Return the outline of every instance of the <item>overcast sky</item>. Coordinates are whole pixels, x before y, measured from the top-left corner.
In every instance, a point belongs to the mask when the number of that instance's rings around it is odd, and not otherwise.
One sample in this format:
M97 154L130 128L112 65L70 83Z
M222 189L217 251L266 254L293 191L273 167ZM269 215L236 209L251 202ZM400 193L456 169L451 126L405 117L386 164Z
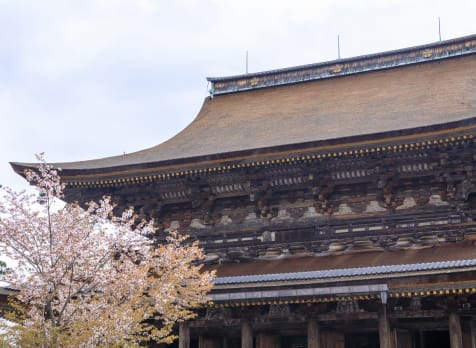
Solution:
M313 1L205 0L70 0L0 0L0 183L20 190L27 184L11 170L8 161L32 162L36 153L45 152L48 161L69 161L84 160L132 152L158 144L175 134L193 120L207 94L206 76L225 76L245 73L245 53L249 51L249 71L253 72L337 59L337 34L339 34L342 58L434 42L438 40L438 17L440 17L442 39L448 39L476 33L476 0L428 1L408 0L317 0Z

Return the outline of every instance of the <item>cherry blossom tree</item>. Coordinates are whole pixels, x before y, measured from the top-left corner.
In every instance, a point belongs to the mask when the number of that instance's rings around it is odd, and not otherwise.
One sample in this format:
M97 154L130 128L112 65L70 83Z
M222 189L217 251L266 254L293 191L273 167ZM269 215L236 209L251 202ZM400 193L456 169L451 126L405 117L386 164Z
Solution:
M20 303L16 312L18 325L8 328L8 336L19 347L88 347L135 346L144 341L169 342L175 338L172 333L174 323L195 317L194 309L208 301L206 294L211 288L213 274L200 269L196 262L204 256L197 244L186 243L186 237L175 232L168 234L166 243L155 245L153 222L138 222L131 209L119 216L113 215L114 206L108 197L97 203L90 203L86 210L75 204L67 204L55 210L55 201L62 197L64 188L56 169L45 163L41 156L38 171L25 173L28 181L36 186L38 193L15 192L8 188L3 189L5 195L0 204L0 253L16 261L17 265L6 276L14 289L19 290L16 300Z

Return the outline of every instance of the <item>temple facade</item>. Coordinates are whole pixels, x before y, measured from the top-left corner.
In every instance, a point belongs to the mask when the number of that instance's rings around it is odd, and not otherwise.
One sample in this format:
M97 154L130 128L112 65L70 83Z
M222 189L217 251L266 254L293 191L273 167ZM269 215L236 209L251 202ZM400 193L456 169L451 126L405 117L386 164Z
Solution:
M178 348L222 348L476 348L476 35L436 43L376 54L259 73L209 79L211 88L196 119L178 135L159 145L136 153L82 162L59 163L68 201L88 202L109 194L120 210L133 205L141 217L155 220L159 237L176 228L199 241L206 252L205 268L217 270L211 305L200 309L195 320L178 324ZM12 163L14 170L21 174L36 164Z

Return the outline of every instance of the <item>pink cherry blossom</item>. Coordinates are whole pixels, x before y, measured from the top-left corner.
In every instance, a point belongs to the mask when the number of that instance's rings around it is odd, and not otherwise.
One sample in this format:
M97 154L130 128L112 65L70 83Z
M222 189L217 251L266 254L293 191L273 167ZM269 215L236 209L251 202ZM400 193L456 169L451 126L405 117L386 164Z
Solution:
M193 309L209 301L206 294L211 288L214 274L203 271L196 261L205 257L197 243L187 243L187 237L175 232L169 234L166 243L154 247L154 240L148 237L155 234L153 221L137 223L137 219L132 210L125 211L121 216L113 216L114 206L108 197L96 203L90 203L86 210L76 204L66 204L58 210L53 203L62 197L64 188L57 170L47 164L40 155L38 171L25 173L28 181L36 186L38 194L18 193L4 187L4 198L0 202L0 253L19 263L6 278L18 292L19 310L17 320L21 325L6 328L10 341L14 336L17 346L66 347L134 346L145 340L169 342L174 338L172 331L174 323L195 317Z

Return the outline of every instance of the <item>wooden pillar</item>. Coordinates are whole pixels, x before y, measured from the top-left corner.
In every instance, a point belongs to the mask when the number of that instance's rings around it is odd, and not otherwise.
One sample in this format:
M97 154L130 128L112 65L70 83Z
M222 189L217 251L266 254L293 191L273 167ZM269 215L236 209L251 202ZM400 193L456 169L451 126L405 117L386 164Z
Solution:
M317 321L314 319L309 319L307 323L307 347L310 348L321 348L319 327L318 326Z
M462 335L461 321L457 313L453 312L450 312L449 317L449 326L450 344L451 348L463 348Z
M386 304L381 304L378 315L379 337L380 344L380 348L392 348L391 333L390 327L390 323L387 315L387 311Z
M253 336L251 328L249 322L243 321L241 325L241 348L253 348Z
M187 322L180 322L179 325L179 348L190 348L190 329Z

